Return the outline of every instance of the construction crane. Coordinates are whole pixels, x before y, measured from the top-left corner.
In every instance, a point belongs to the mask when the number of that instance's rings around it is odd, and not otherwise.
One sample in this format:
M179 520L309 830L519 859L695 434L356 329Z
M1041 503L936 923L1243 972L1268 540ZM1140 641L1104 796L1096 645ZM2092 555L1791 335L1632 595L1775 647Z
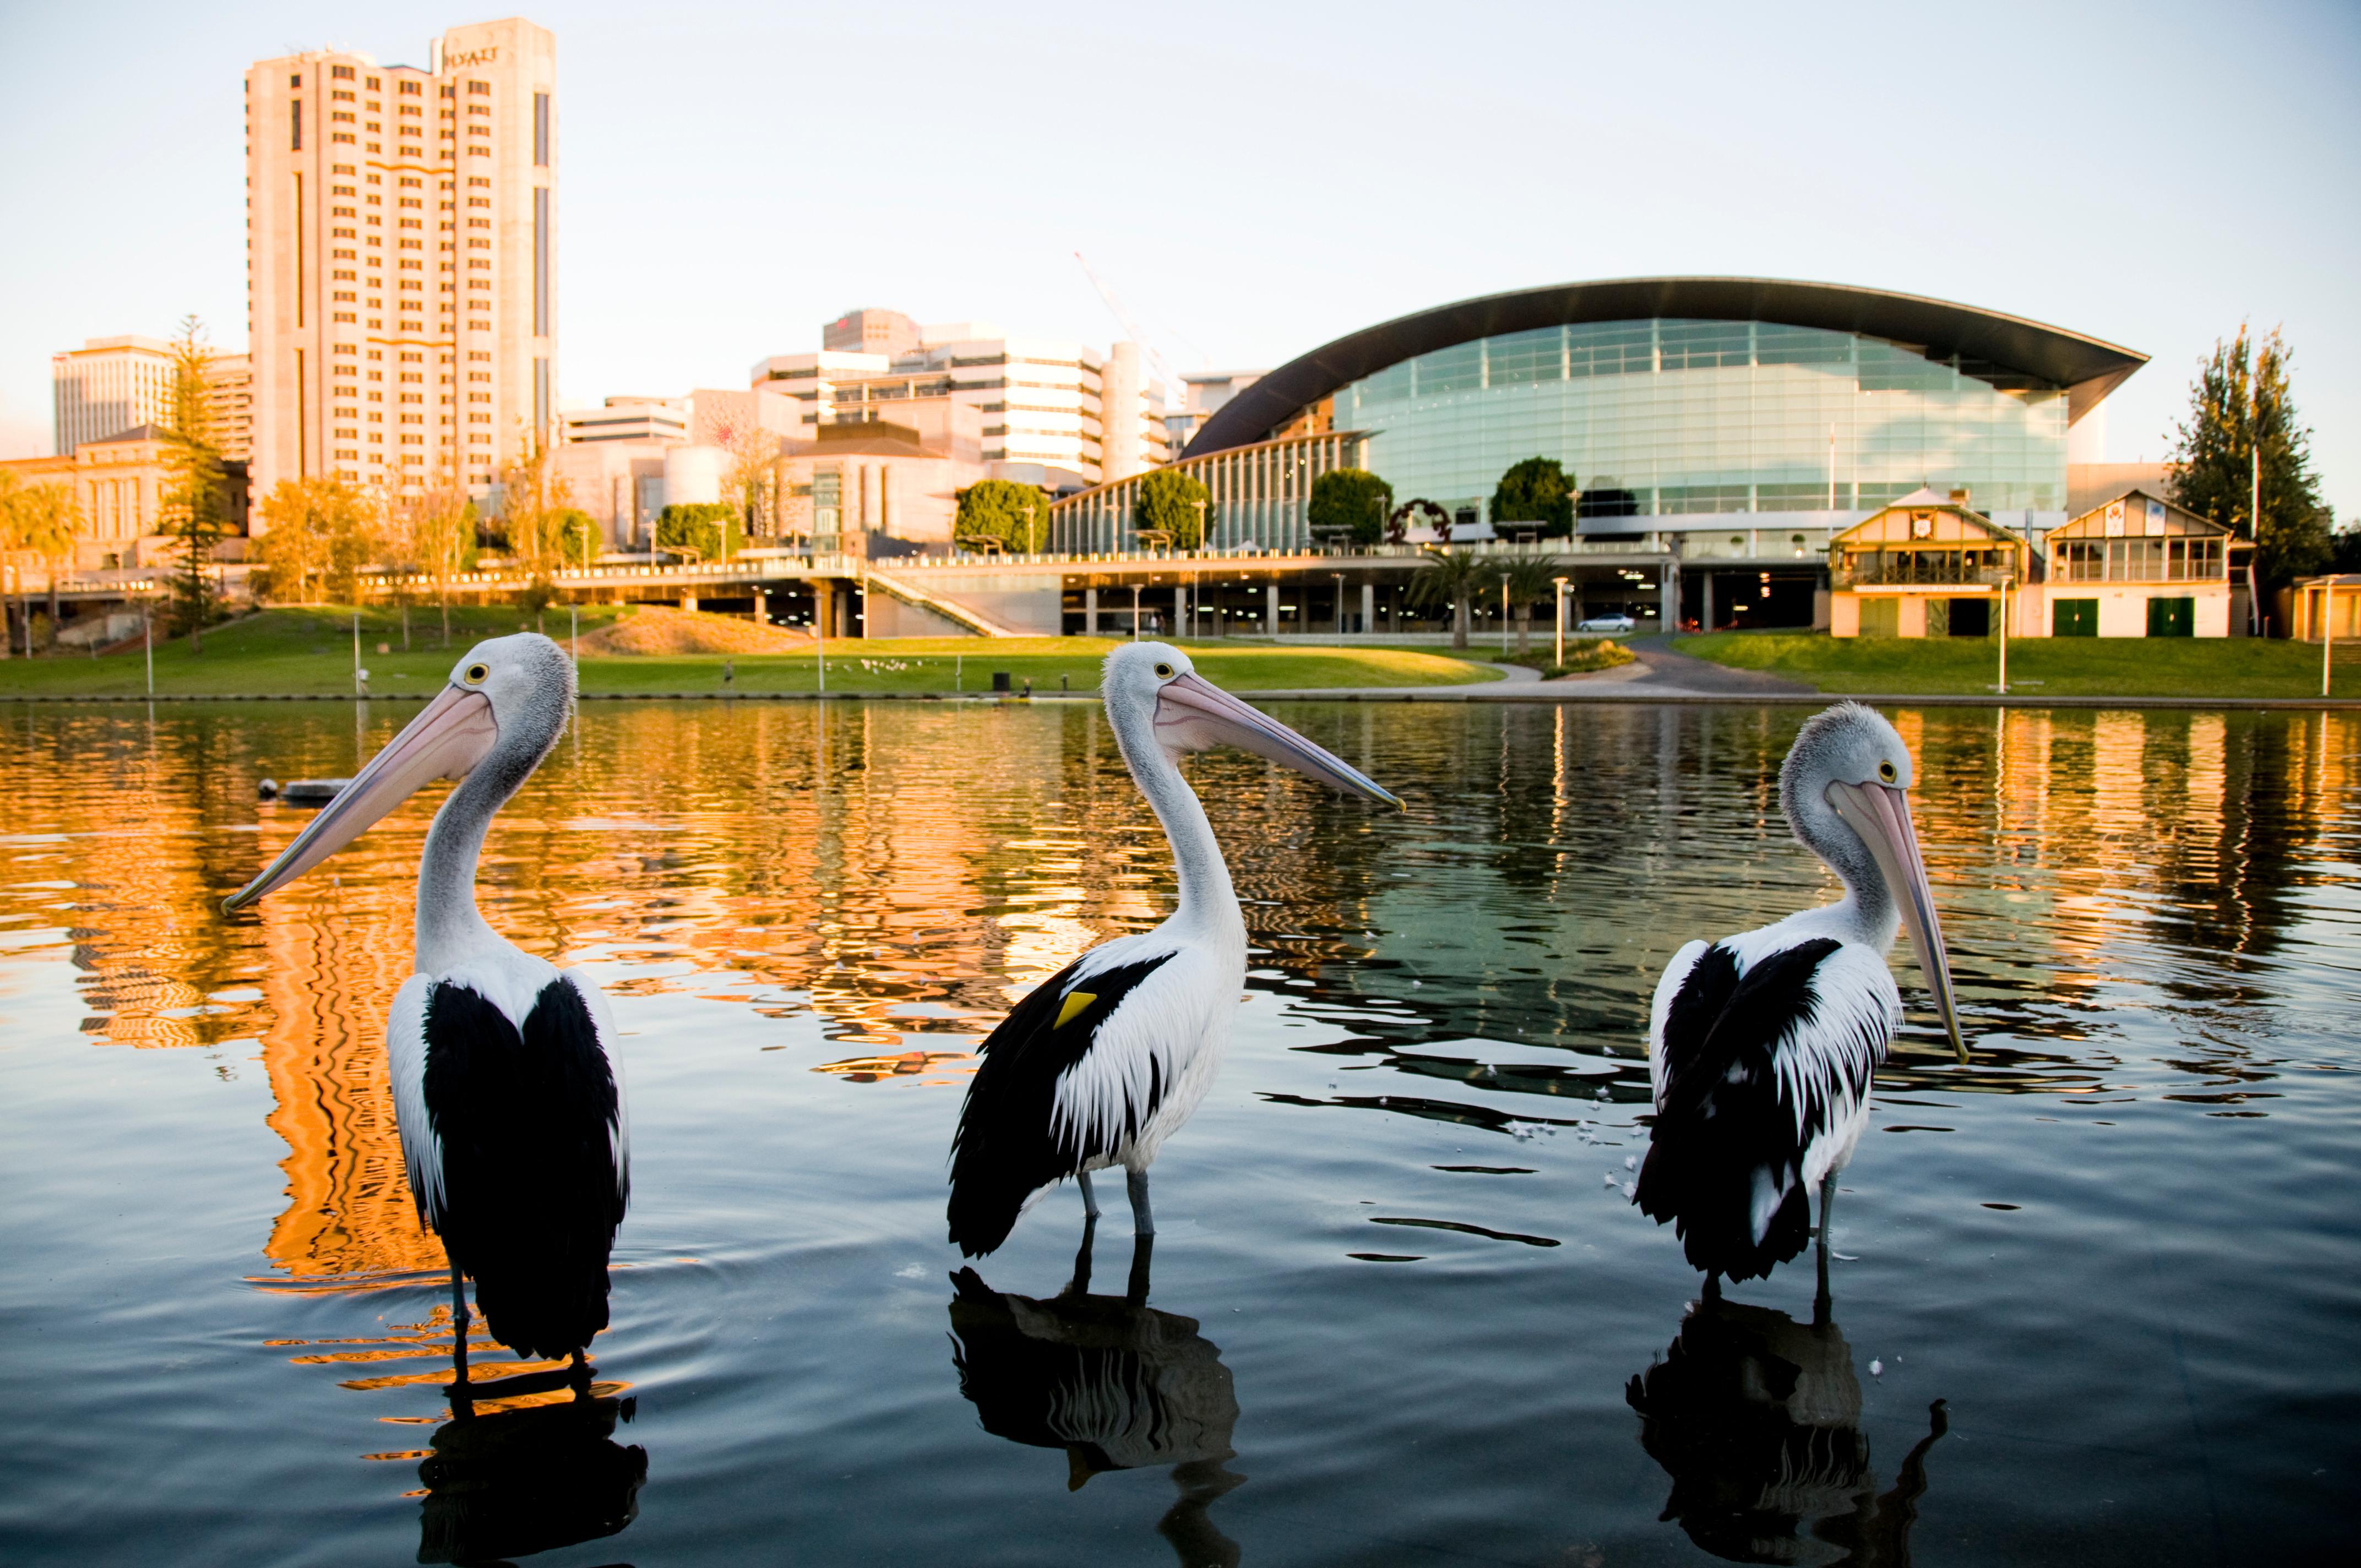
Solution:
M1170 398L1180 390L1180 383L1167 362L1112 289L1103 280L1080 252L1076 250L1074 257L1096 291L1130 339L1138 344Z

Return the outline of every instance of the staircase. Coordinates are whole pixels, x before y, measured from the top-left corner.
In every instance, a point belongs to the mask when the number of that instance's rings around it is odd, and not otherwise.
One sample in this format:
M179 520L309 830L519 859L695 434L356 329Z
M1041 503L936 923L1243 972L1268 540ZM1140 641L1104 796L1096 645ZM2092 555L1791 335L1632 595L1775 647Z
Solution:
M1027 634L1000 623L955 600L927 592L910 583L873 566L862 576L865 588L882 592L902 602L925 610L987 637L1014 637Z

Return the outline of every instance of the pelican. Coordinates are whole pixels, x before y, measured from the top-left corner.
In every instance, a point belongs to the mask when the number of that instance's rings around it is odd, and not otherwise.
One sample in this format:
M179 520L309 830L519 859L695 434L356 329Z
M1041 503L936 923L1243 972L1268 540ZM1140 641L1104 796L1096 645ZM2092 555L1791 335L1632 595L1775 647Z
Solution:
M1839 901L1711 944L1691 940L1670 961L1653 997L1649 1058L1656 1116L1633 1200L1654 1220L1675 1223L1691 1265L1707 1272L1709 1294L1724 1273L1735 1281L1767 1275L1806 1245L1811 1190L1820 1195L1819 1296L1825 1314L1828 1216L1836 1176L1848 1161L1867 1119L1872 1076L1903 1017L1900 995L1886 961L1899 923L1905 925L1955 1051L1968 1060L1929 885L1908 812L1913 761L1892 725L1868 707L1846 701L1816 715L1803 726L1781 770L1781 806L1795 838L1832 870L1846 888Z
M1068 1176L1079 1179L1086 1218L1084 1249L1098 1213L1090 1173L1123 1166L1137 1237L1145 1246L1155 1234L1147 1173L1161 1145L1195 1110L1216 1073L1244 983L1246 932L1225 864L1203 808L1177 767L1177 753L1234 744L1333 785L1400 807L1400 799L1339 759L1197 675L1185 653L1165 643L1145 641L1121 645L1106 658L1101 684L1104 707L1128 769L1168 835L1178 875L1179 906L1156 928L1093 948L1025 998L984 1041L952 1145L949 1237L968 1256L986 1255L1003 1244L1022 1211Z
M462 1277L472 1277L490 1335L518 1352L585 1366L584 1350L608 1321L608 1257L629 1198L627 1112L607 1003L597 986L518 948L493 931L477 910L474 883L478 856L492 817L549 753L571 716L575 694L574 664L555 641L529 632L481 641L456 664L445 688L352 780L265 872L224 902L226 911L248 905L318 865L434 779L457 779L425 838L417 887L413 972L392 1001L386 1037L408 1182L423 1221L442 1239L450 1266L456 1332L463 1346L470 1320Z

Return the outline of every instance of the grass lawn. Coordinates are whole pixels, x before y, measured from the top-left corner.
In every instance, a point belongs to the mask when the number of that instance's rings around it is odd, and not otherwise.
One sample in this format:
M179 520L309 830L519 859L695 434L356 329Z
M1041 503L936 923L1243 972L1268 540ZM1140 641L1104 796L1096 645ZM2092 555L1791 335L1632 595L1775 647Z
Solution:
M155 684L158 694L272 695L347 694L352 690L352 611L328 608L276 609L206 632L202 654L179 639L155 649ZM827 686L830 692L988 692L994 672L1005 671L1018 690L1029 677L1036 691L1093 690L1100 662L1115 641L1086 638L985 639L943 638L831 641L827 647ZM1385 648L1275 648L1249 643L1204 641L1185 643L1202 674L1236 690L1463 684L1497 677L1435 651ZM584 691L603 694L809 692L819 684L812 653L585 658L580 670ZM398 611L374 609L361 613L361 657L373 694L429 693L443 685L458 656L476 641L530 625L513 607L453 609L451 647L442 647L440 612L429 607L411 611L411 652L403 652ZM75 652L0 662L0 693L139 696L146 689L142 655L137 650L96 659ZM618 617L616 607L583 607L579 622L584 636ZM544 615L542 628L563 641L570 628L563 607ZM724 662L733 665L734 682L722 683Z
M2252 639L2125 639L2013 638L2008 648L2011 695L2220 697L2301 697L2319 696L2322 652L2318 644ZM1837 639L1820 632L1724 632L1678 639L1676 651L1736 667L1765 671L1834 693L1985 695L1996 681L1997 642L1974 639ZM2361 696L2361 645L2335 649L2334 685L2338 696Z

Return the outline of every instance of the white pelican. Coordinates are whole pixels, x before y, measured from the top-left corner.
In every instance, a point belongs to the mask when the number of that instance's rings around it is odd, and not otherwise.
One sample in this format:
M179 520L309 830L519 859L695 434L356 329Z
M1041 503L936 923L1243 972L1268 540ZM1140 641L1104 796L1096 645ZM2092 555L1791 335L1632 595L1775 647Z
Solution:
M387 1026L390 1064L407 1176L423 1220L442 1238L451 1266L456 1332L463 1347L469 1320L462 1277L471 1277L491 1336L520 1353L584 1365L583 1351L608 1321L608 1257L628 1200L628 1124L607 1003L597 987L518 948L493 931L477 910L474 883L479 852L492 817L549 753L572 714L574 665L555 642L534 633L481 641L456 664L447 685L257 878L224 902L226 910L251 904L314 867L434 779L458 779L425 837L417 888L413 973L394 997Z
M1177 753L1234 744L1329 784L1400 807L1400 801L1348 764L1194 674L1189 657L1173 646L1145 641L1118 647L1106 659L1101 682L1104 707L1128 769L1167 832L1178 872L1179 907L1152 931L1116 938L1091 950L1024 998L985 1041L954 1138L948 1211L950 1239L972 1257L1000 1247L1021 1212L1064 1178L1078 1178L1088 1221L1098 1217L1089 1173L1123 1166L1138 1238L1154 1235L1147 1172L1163 1141L1192 1113L1215 1075L1243 987L1247 935L1225 864L1203 808L1177 767Z
M1765 1276L1807 1245L1811 1190L1820 1193L1820 1294L1826 1299L1828 1221L1835 1178L1849 1159L1867 1119L1872 1076L1902 1019L1901 999L1885 958L1905 922L1955 1050L1966 1060L1939 927L1906 804L1913 762L1894 727L1870 708L1846 701L1812 717L1801 729L1781 770L1781 806L1795 839L1837 873L1846 890L1839 901L1711 944L1692 940L1675 956L1658 983L1652 1008L1650 1058L1656 1117L1633 1201L1658 1223L1675 1222L1690 1263L1716 1281Z

